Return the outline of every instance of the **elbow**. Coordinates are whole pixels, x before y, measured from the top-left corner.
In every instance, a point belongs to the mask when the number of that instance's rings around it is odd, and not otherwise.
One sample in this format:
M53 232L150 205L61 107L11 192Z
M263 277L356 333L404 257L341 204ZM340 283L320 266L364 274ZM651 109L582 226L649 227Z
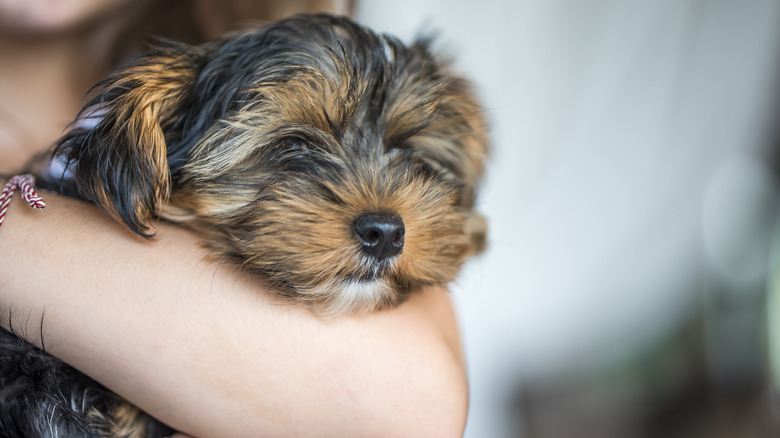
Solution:
M469 406L469 389L466 368L461 350L457 326L446 295L434 293L423 295L433 301L429 308L440 309L442 313L430 312L436 324L406 325L408 331L396 330L393 341L383 343L385 348L378 348L370 361L376 368L362 375L364 379L362 387L368 389L368 397L376 403L374 411L366 413L364 418L385 420L367 422L374 425L363 436L445 437L463 437Z
M463 437L468 410L468 386L464 368L461 362L451 359L448 363L432 363L430 369L424 370L429 383L420 385L409 397L408 404L415 407L408 420L408 424L401 424L401 428L406 427L409 432L403 436L436 437Z
M366 425L365 436L441 437L463 437L468 410L469 395L467 378L462 360L450 351L429 351L424 354L424 360L415 360L415 366L408 370L401 366L395 370L405 370L391 373L385 382L386 388L384 392L374 392L371 396L376 403L374 412L365 413L363 419L367 420Z

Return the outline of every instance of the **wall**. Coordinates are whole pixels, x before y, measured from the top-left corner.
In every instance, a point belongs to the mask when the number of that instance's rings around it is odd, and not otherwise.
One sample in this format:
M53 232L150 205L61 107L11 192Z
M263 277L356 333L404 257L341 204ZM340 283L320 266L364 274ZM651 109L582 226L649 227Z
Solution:
M755 1L481 0L477 2L433 0L358 1L356 18L377 29L397 34L408 41L419 31L438 30L442 50L456 57L456 66L476 81L492 121L495 153L479 207L490 218L490 252L470 265L458 283L451 287L460 315L471 380L472 400L467 437L494 437L514 435L511 401L525 382L557 370L592 369L631 355L669 334L701 301L702 284L712 266L728 275L763 276L754 248L743 243L757 219L753 212L774 195L774 181L761 158L773 88L780 13L778 1Z

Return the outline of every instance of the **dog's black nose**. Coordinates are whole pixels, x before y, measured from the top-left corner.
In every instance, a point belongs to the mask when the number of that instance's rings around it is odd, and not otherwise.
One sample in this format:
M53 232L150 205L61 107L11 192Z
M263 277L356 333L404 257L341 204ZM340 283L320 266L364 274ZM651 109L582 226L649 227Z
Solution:
M378 214L367 214L358 218L354 224L354 230L357 237L360 242L365 253L380 260L400 254L403 248L405 231L404 223L400 217Z

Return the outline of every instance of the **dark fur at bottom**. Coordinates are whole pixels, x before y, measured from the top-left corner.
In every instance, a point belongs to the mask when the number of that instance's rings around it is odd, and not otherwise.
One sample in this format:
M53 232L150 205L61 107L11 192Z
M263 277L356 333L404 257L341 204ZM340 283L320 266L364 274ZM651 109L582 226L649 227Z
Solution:
M170 436L174 431L146 415L98 383L68 365L17 336L0 329L0 431L0 438L75 437L98 437L111 436L128 438L145 436L150 438Z

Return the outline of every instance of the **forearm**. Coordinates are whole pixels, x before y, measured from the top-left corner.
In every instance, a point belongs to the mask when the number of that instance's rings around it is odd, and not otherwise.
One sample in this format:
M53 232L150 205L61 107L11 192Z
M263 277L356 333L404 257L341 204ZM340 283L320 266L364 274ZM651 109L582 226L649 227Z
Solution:
M446 293L438 288L416 294L398 309L356 317L322 320L301 309L275 299L257 277L239 274L234 267L208 260L209 251L201 247L196 235L174 226L159 224L153 241L138 238L110 220L96 208L74 200L47 195L48 209L34 212L16 198L0 231L0 301L16 315L15 326L26 323L25 332L29 339L40 344L39 321L45 309L44 334L47 349L171 425L196 436L273 436L296 435L372 436L386 434L398 436L452 436L461 434L465 418L467 391L453 314Z

